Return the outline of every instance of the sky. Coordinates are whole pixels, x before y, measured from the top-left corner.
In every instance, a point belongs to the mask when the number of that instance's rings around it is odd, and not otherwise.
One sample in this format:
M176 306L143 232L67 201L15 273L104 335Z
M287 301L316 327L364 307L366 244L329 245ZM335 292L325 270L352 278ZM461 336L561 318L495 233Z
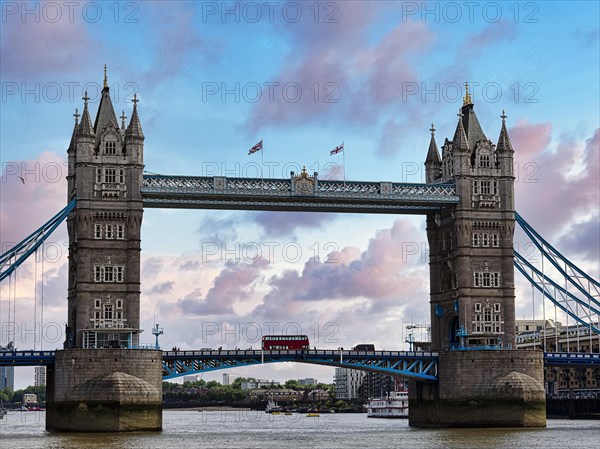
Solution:
M422 182L431 126L434 122L438 146L453 135L466 81L484 132L495 144L499 134L503 109L515 154L516 209L532 226L563 253L595 277L599 278L600 80L598 2L411 2L391 1L207 2L153 1L107 2L2 2L0 30L0 159L2 164L0 240L3 252L39 227L66 204L66 152L72 132L75 108L82 110L84 90L89 93L92 119L97 109L105 63L114 109L130 117L134 92L145 137L144 159L146 172L176 175L261 177L287 178L304 166L322 179L407 182ZM162 348L259 347L262 333L304 333L319 348L351 347L359 343L374 343L379 349L408 349L406 325L429 323L427 242L424 216L145 209L142 230L142 343L153 343L152 327L157 322L165 333L159 339ZM43 255L21 267L15 283L0 285L0 344L6 344L14 321L17 348L62 348L66 309L67 261L65 224L48 239ZM334 369L290 363L228 370L229 375L281 380L310 377L331 383ZM517 279L517 318L540 318L542 304L531 300L531 287ZM33 369L16 369L16 388L33 384ZM515 241L526 254L532 246L518 233ZM264 152L247 155L250 147L262 139ZM330 156L329 151L344 142L344 153ZM222 370L203 377L221 380Z

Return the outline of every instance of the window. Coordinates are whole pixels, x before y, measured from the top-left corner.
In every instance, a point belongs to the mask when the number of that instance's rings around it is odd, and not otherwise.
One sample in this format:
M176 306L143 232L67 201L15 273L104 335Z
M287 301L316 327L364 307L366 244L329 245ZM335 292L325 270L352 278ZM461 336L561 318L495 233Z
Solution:
M501 309L501 304L499 303L494 303L494 311L495 313L499 313Z
M472 238L472 246L476 247L480 246L480 241L479 234L477 233L473 233Z
M98 309L101 307L101 300L99 299L95 299L94 302L94 307Z
M116 227L116 238L119 239L125 239L125 225L123 224L118 224Z
M115 282L124 282L124 267L122 266L119 266L115 267Z
M105 154L109 154L112 155L116 154L116 142L107 141L106 143L105 141Z
M475 303L475 311L477 312L481 312L481 303Z
M117 299L116 302L116 308L118 309L122 309L123 307L123 300L121 299Z
M112 239L113 237L113 228L112 224L106 224L105 229L105 238L108 239Z
M482 235L481 233L482 241L482 246L485 247L489 247L489 234L485 233L483 233Z
M493 193L494 195L498 195L498 185L497 181L493 181Z
M104 178L104 182L109 183L115 183L116 181L116 170L114 169L105 169Z
M104 306L104 319L107 320L112 320L113 318L113 306L108 304Z
M101 312L99 311L95 311L94 314L94 319L96 320L100 320L101 318Z
M102 282L103 278L102 273L103 275L103 271L101 266L94 266L94 281L97 282Z
M119 183L123 184L125 181L125 173L123 169L120 169L119 172Z
M480 167L487 168L491 167L490 166L490 156L488 155L480 155L479 159L480 163Z
M116 311L116 319L121 320L123 319L123 312L121 311Z
M500 287L500 273L496 272L489 272L486 271L482 272L474 272L474 287Z
M104 281L107 282L114 282L114 268L111 266L107 266L105 267L104 268Z
M96 171L96 182L98 183L102 182L102 170L101 168L97 168Z
M481 181L480 184L480 193L483 194L490 194L491 192L490 181Z
M97 239L101 239L102 237L102 225L100 224L95 224L94 227L94 238Z
M492 233L491 236L491 246L494 247L499 247L499 234L497 233Z

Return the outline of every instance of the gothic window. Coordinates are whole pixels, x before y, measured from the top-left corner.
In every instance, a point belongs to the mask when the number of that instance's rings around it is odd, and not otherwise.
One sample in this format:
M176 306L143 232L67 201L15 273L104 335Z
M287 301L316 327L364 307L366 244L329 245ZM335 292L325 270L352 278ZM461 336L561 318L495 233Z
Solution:
M118 320L122 320L123 318L123 312L121 311L116 311L116 319Z
M94 238L97 239L101 239L102 237L102 225L100 224L95 224L94 227Z
M125 239L125 225L123 224L117 224L116 229L116 239L120 239L121 240Z
M480 184L480 188L481 194L490 194L491 192L491 190L490 181L481 181Z
M97 168L96 171L96 181L97 183L101 183L102 181L102 170L101 168Z
M101 307L101 300L99 299L95 299L94 302L94 307L98 309Z
M116 181L116 170L114 169L105 169L104 178L104 182L107 183L115 183Z
M493 193L494 195L498 195L498 183L497 181L493 181L492 185L493 189Z
M115 267L115 282L120 282L120 283L124 282L124 267L122 266L119 266Z
M479 182L477 181L473 181L473 194L476 195L479 193Z
M497 233L492 233L491 236L491 246L494 247L499 247L499 234Z
M481 303L475 303L475 312L481 312Z
M105 143L105 154L113 155L116 154L116 142L108 141L106 142Z
M501 304L499 303L494 303L494 311L495 313L499 313L501 309Z
M124 184L125 182L125 171L122 169L120 169L119 174L119 183Z
M106 224L105 229L105 238L108 239L112 239L113 237L113 228L112 224Z
M480 167L487 168L489 168L491 164L490 163L490 156L488 155L480 155L479 157Z
M96 320L100 320L101 318L101 312L99 311L95 311L94 314L94 319Z
M123 300L121 299L117 299L116 302L116 308L118 309L122 309L123 307Z
M500 287L500 272L491 272L485 271L483 272L474 272L474 287L482 287L486 288L493 287Z
M124 282L124 266L113 266L111 265L105 266L96 265L94 268L94 282Z
M94 266L94 281L97 282L102 282L103 278L102 273L103 275L103 271L101 266Z
M473 247L479 247L480 245L479 233L473 233L472 238L472 243Z
M489 247L489 235L488 233L484 233L481 235L482 239L482 246L485 247Z
M108 304L104 306L104 319L107 320L112 320L113 318L113 306L109 304Z

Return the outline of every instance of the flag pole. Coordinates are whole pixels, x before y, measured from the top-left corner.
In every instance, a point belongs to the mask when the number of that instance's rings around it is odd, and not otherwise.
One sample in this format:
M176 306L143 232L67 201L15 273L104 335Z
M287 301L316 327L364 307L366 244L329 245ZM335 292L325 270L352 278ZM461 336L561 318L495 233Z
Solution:
M263 138L261 138L261 144L262 142L261 149L261 190L265 189L264 188L264 145Z
M345 156L345 152L344 141L342 144L343 149L342 154L343 152L343 157L344 173L343 177L344 183L344 190L345 192L346 184L346 169Z

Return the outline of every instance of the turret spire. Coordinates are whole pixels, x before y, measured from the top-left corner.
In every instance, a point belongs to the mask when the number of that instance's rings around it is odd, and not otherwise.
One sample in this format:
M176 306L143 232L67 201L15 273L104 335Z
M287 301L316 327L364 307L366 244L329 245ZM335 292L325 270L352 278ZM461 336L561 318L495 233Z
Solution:
M69 152L77 150L76 149L76 145L77 137L79 122L78 122L80 115L77 108L76 109L75 114L73 114L75 121L74 127L72 135L69 146L67 151Z
M108 88L107 73L107 66L105 63L104 68L104 75L103 88Z
M503 109L501 117L502 119L502 125L500 134L496 148L496 153L514 153L512 146L506 127L505 121L507 117Z
M135 93L132 101L134 105L130 122L125 133L126 140L134 138L144 139L144 136L142 130L141 124L138 116L137 109L137 104L139 101Z
M465 82L465 96L463 100L463 106L471 105L473 104L469 90L468 82Z
M468 142L466 134L463 123L463 110L459 108L459 114L458 112L459 119L455 133L453 139L453 151L468 151L469 147L468 146Z
M81 121L79 125L79 129L78 136L81 137L94 137L95 135L88 109L88 100L90 99L88 95L86 90L83 98L84 102L84 109L81 117Z
M431 162L437 164L442 162L440 158L438 148L435 139L435 128L433 122L430 129L431 134L431 138L427 156L426 163Z

